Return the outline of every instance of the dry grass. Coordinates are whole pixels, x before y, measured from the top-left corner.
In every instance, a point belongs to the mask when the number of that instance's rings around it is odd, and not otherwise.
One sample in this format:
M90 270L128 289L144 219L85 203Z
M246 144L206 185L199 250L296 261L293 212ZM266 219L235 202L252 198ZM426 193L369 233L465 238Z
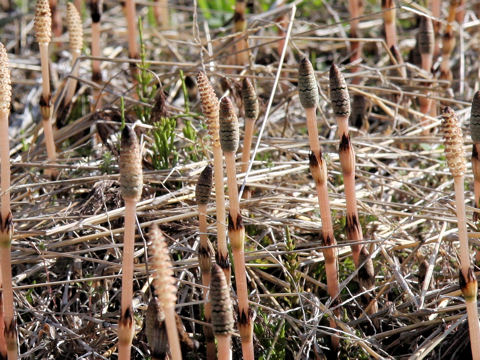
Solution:
M446 166L438 118L426 116L431 132L423 137L418 99L425 95L456 110L466 136L466 153L472 153L468 127L471 98L478 87L479 25L472 2L468 2L465 23L461 32L455 27L457 49L451 55L453 82L438 81L407 60L408 82L401 77L380 32L383 27L380 4L367 4L358 24L364 57L351 73L348 33L349 12L343 2L324 1L317 11L312 4L282 5L271 11L248 15L248 41L252 52L251 67L237 75L244 67L225 64L236 46L230 23L221 28L207 27L202 11L180 2L170 2L171 27L161 29L148 24L146 3L138 1L137 16L142 16L147 59L154 83L161 81L166 98L165 112L170 116L186 113L179 72L195 77L199 70L205 70L221 97L220 83L230 90L230 96L240 104L239 86L244 76L254 82L263 108L253 142L257 152L246 181L252 198L240 200L247 235L245 251L250 307L257 312L253 337L257 359L313 358L316 351L329 355L330 321L338 305L343 311L337 322L341 358L468 358L470 351L465 305L457 282L458 248L453 182ZM91 79L90 56L80 56L76 64L79 68L79 86L69 123L56 132L57 164L47 164L38 102L41 95L41 68L32 29L33 4L1 17L0 40L8 50L12 73L13 103L10 116L12 173L11 204L16 233L12 245L13 280L20 353L30 359L116 358L117 324L120 314L121 264L124 205L121 200L115 154L120 123L112 111L90 114L88 103L98 86ZM135 249L134 317L137 334L133 342L132 359L148 358L149 351L142 326L151 294L146 231L152 223L157 223L167 238L178 282L177 311L188 335L200 343L198 350L183 346L184 358L203 358L205 351L201 311L203 300L198 259L198 210L194 199L196 179L212 156L205 133L198 99L193 97L189 104L192 115L177 119L176 145L180 161L166 170L153 170L151 124L136 124L144 147L144 192L137 206L138 225ZM336 123L328 99L328 70L332 62L339 64L349 86L354 75L364 82L349 87L350 95L364 95L368 102L368 127L349 129L357 160L356 185L359 215L376 272L375 290L380 311L366 319L344 225L346 207L337 148ZM339 302L331 302L327 294L320 234L321 222L308 168L308 141L303 110L296 89L298 60L315 54L320 96L318 116L320 140L329 171L329 193L339 257L340 289ZM149 108L154 104L138 97L132 85L129 69L125 18L118 2L108 1L102 17L102 102L105 107L120 107L120 96L124 96L127 119L136 120L134 106ZM417 25L416 14L425 10L414 3L397 1L398 41L405 60L413 45ZM70 72L67 34L52 40L52 91L55 104L60 104L62 84ZM473 179L471 164L467 162L466 184L467 224L471 245L479 245L480 232L473 220ZM277 54L278 40L275 22L283 13L289 18L295 10L284 58ZM180 129L188 118L200 137L194 145ZM207 209L210 239L216 240L215 209L212 202ZM91 22L87 8L84 17L85 50L89 49ZM46 167L59 170L59 180L52 181L42 172ZM89 135L90 127L96 124L108 144ZM238 332L233 335L233 359L241 354ZM191 145L209 157L192 160ZM448 14L448 4L444 1L441 20ZM228 20L233 13L211 13ZM108 166L107 151L113 154L112 165ZM66 13L64 2L59 2L58 11Z

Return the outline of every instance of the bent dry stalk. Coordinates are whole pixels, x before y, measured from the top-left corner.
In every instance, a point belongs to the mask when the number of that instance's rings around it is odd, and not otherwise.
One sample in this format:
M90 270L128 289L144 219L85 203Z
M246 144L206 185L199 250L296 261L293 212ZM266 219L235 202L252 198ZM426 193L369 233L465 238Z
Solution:
M165 323L167 332L170 351L172 356L172 360L181 360L182 358L175 315L175 305L177 298L176 294L177 290L175 283L176 281L174 275L167 245L164 237L157 225L154 224L150 230L149 236L152 242L152 266L154 271L153 280L153 284L158 300L159 305L165 316Z
M308 59L305 58L300 62L298 84L300 101L305 110L306 114L309 142L311 151L309 157L310 170L316 184L317 193L322 223L322 242L325 247L322 251L325 259L325 267L327 278L327 287L328 293L332 299L336 299L339 293L338 272L338 263L336 250L335 246L336 242L333 231L333 226L331 217L327 185L327 171L326 164L322 156L318 135L316 115L316 108L319 96L317 85L312 65ZM332 344L336 349L339 344L338 336L332 335ZM330 326L336 328L335 320L331 317L330 322Z
M34 23L36 38L39 45L41 61L42 83L42 93L40 103L46 148L47 150L47 156L50 163L54 164L56 160L56 151L54 141L53 129L51 121L51 115L52 109L50 83L48 50L51 39L51 14L48 0L37 0ZM55 169L46 169L45 174L53 179L58 176L58 171Z
M1 164L0 173L1 187L0 228L0 254L3 295L3 304L4 334L0 334L0 354L5 353L5 346L8 355L8 359L17 359L16 324L14 314L14 309L11 266L11 244L13 232L13 228L12 215L10 207L10 162L9 147L8 122L11 99L11 87L10 72L8 66L8 58L6 50L2 43L0 43L0 129L1 137L0 152ZM0 314L2 313L2 309L0 309Z
M330 96L332 105L338 126L338 133L340 140L339 151L339 155L344 181L344 187L346 203L346 230L348 240L363 242L363 234L358 215L355 187L355 152L349 137L348 121L350 113L350 100L347 85L343 76L340 72L337 66L333 64L330 69ZM375 279L373 263L365 246L361 244L351 245L354 262L357 268L363 263L360 260L360 254L363 253L361 257L367 263L359 269L358 274L359 283L364 290L373 290ZM377 307L375 304L370 308L372 313L377 312Z
M245 117L245 122L244 139L242 151L241 164L241 169L242 173L246 173L250 157L250 153L254 130L255 122L257 120L259 113L259 105L257 96L254 88L248 78L244 78L242 85L242 95ZM245 187L243 194L243 198L250 199L250 190Z
M229 222L228 231L234 260L235 280L238 299L238 322L242 345L243 358L247 360L254 359L253 338L253 323L248 301L248 291L246 275L244 245L245 231L240 210L236 177L235 160L235 154L238 148L239 142L239 133L238 120L233 108L232 102L226 97L221 100L220 107L220 140L226 163L228 192L230 202L229 211Z
M225 206L224 181L223 176L223 156L219 136L219 103L214 91L207 77L203 72L199 72L197 76L197 84L201 102L201 108L206 120L212 146L214 161L214 175L216 206L217 245L216 262L224 270L226 279L230 284L230 265L228 253L226 237L225 214L226 213Z
M210 278L212 263L211 259L212 255L212 247L208 238L207 227L207 207L211 193L212 187L213 170L210 164L205 167L205 168L200 175L197 182L196 191L196 201L198 206L199 218L199 225L200 243L198 249L198 256L202 279L203 291L203 296L206 301L204 308L205 323L211 324L211 305L207 298L207 292L210 285ZM213 332L211 326L207 325L203 327L206 341L207 359L216 359L216 350Z
M142 163L141 154L137 137L133 128L127 125L122 131L120 157L119 165L120 169L120 186L122 197L125 202L125 212L124 241L122 267L121 313L118 330L119 360L125 360L130 359L131 345L134 334L134 323L132 302L133 294L133 280L135 228L136 210L136 204L141 196L143 184Z
M445 153L449 169L454 179L455 197L458 226L458 232L460 247L460 259L459 282L466 304L472 355L474 360L480 359L480 326L478 318L477 299L477 281L470 260L466 222L464 196L464 175L466 171L466 166L463 145L463 135L455 113L450 107L445 107L442 111L442 127L444 139Z
M211 271L210 297L210 301L212 305L212 319L213 331L217 340L218 346L218 359L225 360L229 360L232 358L231 343L231 335L233 331L234 322L233 317L233 308L230 294L230 290L223 271L218 265L214 264Z

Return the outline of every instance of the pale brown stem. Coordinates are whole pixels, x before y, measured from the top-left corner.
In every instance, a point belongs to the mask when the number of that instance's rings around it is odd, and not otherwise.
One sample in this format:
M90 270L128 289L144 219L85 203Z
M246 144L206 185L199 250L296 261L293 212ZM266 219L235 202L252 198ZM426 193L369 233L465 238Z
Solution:
M385 33L387 45L390 49L390 47L397 44L397 39L396 24L394 21L387 23L385 23Z
M464 194L464 176L454 176L454 183L456 207L458 226L458 234L460 246L460 268L465 279L469 279L468 273L470 268L470 261L467 232L465 211ZM478 318L477 299L477 293L474 297L466 299L466 305L468 318L469 332L471 343L472 355L473 359L480 359L480 330Z
M77 80L73 78L69 78L71 79L68 79L67 90L64 103L66 105L68 105L71 101L75 92L75 91L77 84ZM79 65L75 66L77 60L80 55L80 51L75 49L72 53L72 75L76 77L78 77L79 69Z
M11 228L9 227L0 233L0 273L3 292L1 296L2 307L0 309L0 317L2 334L0 336L0 351L3 356L6 352L9 359L17 359L17 348L15 332L6 333L4 330L6 325L14 324L14 309L11 266ZM9 141L9 128L8 124L9 112L7 109L0 112L0 169L1 193L0 222L5 223L7 218L11 216L10 201L10 177L11 173L10 166Z
M332 224L326 179L319 181L316 178L316 188L322 223L322 241L324 245L335 245L336 243L333 231L333 224ZM332 299L336 298L339 293L338 274L338 267L337 256L335 247L327 247L322 250L325 258L325 268L327 280L327 289L328 293ZM309 141L311 150L316 158L320 167L324 167L323 159L319 158L320 154L320 143L318 137L318 132L315 107L310 108L305 108ZM339 340L337 336L331 335L332 347L338 348ZM335 320L331 319L330 324L332 328L336 328ZM321 174L327 170L320 169Z
M232 358L231 341L231 335L216 335L216 337L218 345L218 359L223 360L231 360Z
M470 267L470 260L468 242L466 222L465 212L464 193L464 176L455 176L454 179L455 199L456 203L456 209L458 224L458 232L460 247L460 255L459 253L461 270L464 275L465 279L468 279L468 271Z
M349 10L351 19L350 22L350 38L358 38L358 28L359 18L363 13L363 0L349 0ZM350 44L351 49L351 53L350 62L356 62L360 59L361 51L361 43L357 41L351 41ZM357 84L360 83L361 79L360 77L354 77L352 81L353 84ZM358 66L354 66L351 71L354 72L358 71Z
M476 297L472 299L465 302L467 313L468 319L469 333L471 345L472 357L473 360L480 360L480 327L479 323L477 301Z
M154 15L156 19L158 25L159 25L163 28L167 28L169 25L169 15L168 2L165 0L156 0L153 9Z
M240 213L237 184L236 178L235 159L235 153L231 152L224 152L225 159L227 176L227 182L229 199L230 205L229 204L231 218L235 221Z
M53 130L51 120L50 118L46 119L42 120L44 130L45 142L47 150L47 156L50 163L55 163L56 159L56 152L54 140ZM56 172L53 168L51 172Z
M101 57L100 40L101 27L100 22L93 22L92 25L92 39L91 46L92 56L95 57ZM92 73L99 73L101 72L100 65L100 60L92 60Z
M235 278L236 288L238 299L238 304L239 312L244 312L248 314L249 305L248 304L248 290L246 280L245 255L243 249L238 249L234 251L232 248L235 271ZM232 232L231 235L235 239L232 241L236 241L239 237L243 245L243 240L241 237L245 235L244 230L238 230L236 234Z
M128 309L132 312L133 286L134 260L135 223L136 217L136 200L131 198L125 198L125 205L124 232L124 240L122 266L122 280L121 303L121 316L127 313ZM130 359L131 345L131 339L129 343L125 344L119 341L119 360ZM123 326L120 323L119 328L119 338L132 338L133 327Z
M48 102L51 92L50 88L49 67L48 51L49 43L39 43L40 55L41 62L42 84L42 96L44 100Z
M276 20L278 28L277 35L281 38L278 42L277 48L277 52L278 56L282 55L285 44L285 38L284 38L286 33L284 29L288 29L289 20L287 16L286 15L282 15L281 17Z
M172 360L182 360L182 355L180 347L178 332L176 322L175 315L175 311L174 307L168 307L164 309L165 317L165 321L168 339L171 356Z
M7 348L4 330L5 330L5 325L3 311L3 296L4 295L0 294L0 354L3 358L7 358ZM1 266L0 269L0 288L1 286L1 280L2 276L1 271Z
M335 298L339 292L337 259L336 250L333 246L322 250L325 258L325 268L327 280L327 289L330 297ZM322 224L322 235L325 240L327 238L334 239L333 229L330 210L328 194L326 183L323 183L316 186ZM330 245L336 245L334 243Z
M429 73L431 72L432 60L432 55L430 54L421 54L422 64L422 69ZM426 116L429 112L431 105L431 100L427 98L421 97L420 99L419 97L420 107L420 112ZM431 122L425 118L421 118L421 123L422 127L427 125ZM423 131L423 135L427 135L429 134L429 130L425 129Z
M429 73L431 72L432 62L432 55L430 54L421 54L421 59L422 69Z
M125 8L127 20L128 41L129 49L129 56L134 59L138 57L137 31L136 23L136 19L135 0L126 0L125 4Z
M0 126L1 142L0 140L1 172L1 214L2 220L6 218L10 211L10 167L9 142L8 116L8 112L2 111L0 114Z
M245 174L248 169L248 164L250 160L250 153L253 136L254 131L255 119L245 118L245 129L243 146L242 150L241 165L241 172ZM243 194L243 198L249 198L249 192L247 189Z
M100 41L100 37L101 27L100 22L92 22L92 39L91 48L93 57L101 57ZM92 78L96 83L100 83L101 75L101 69L99 60L92 60ZM101 90L94 90L92 110L94 112L97 108L101 108Z
M433 20L434 34L435 41L434 48L434 56L436 57L439 55L440 51L440 38L439 34L440 32L441 24L438 20ZM430 5L431 9L432 16L436 19L439 19L441 16L441 0L432 0Z
M245 331L247 331L247 335L243 334L240 330L243 360L254 360L254 355L253 340L251 334L251 328L253 325L249 317L248 292L246 279L245 258L243 247L243 241L245 234L244 226L243 228L229 232L230 236L231 242L242 242L242 248L237 248L232 245L232 249L234 264L236 289L238 298L238 309L240 314L247 314L247 324L244 324Z
M228 252L226 238L225 216L226 212L225 205L224 182L223 177L223 156L220 144L213 144L214 168L215 195L216 199L216 217L218 254L219 259L228 259ZM222 268L228 283L230 284L230 268Z
M246 0L236 0L235 7L235 14L234 18L236 18L234 25L234 33L243 33L235 36L235 61L237 65L246 65L248 62L248 43L245 37L246 21L245 13L246 9Z
M200 242L200 246L204 248L208 248L209 244L208 245L208 240L207 227L208 227L206 214L207 212L207 204L198 204L199 220L199 228ZM210 271L205 271L207 272L202 271L202 282L205 287L203 290L205 300L207 297L208 288L210 285Z
M316 154L320 151L320 145L319 140L317 123L316 116L316 108L314 107L312 108L307 108L305 109L306 115L307 125L309 140L310 147L312 151Z
M199 220L200 246L204 248L209 248L207 230L208 226L207 221L207 204L198 204ZM208 290L210 286L211 276L211 272L202 270L201 268L202 274L203 296L206 301L204 307L205 322L211 323L211 304L208 298ZM207 340L207 359L211 360L216 358L216 350L215 343ZM212 329L205 329L204 331L205 335L209 330L211 333ZM209 327L207 325L205 328Z
M328 192L326 182L317 185L317 192L321 218L322 222L322 230L324 239L328 238L334 240L333 227L330 210ZM338 292L338 279L337 277L338 271L336 263L336 252L334 248L328 248L323 250L326 264L327 280L327 284L329 295L333 298L337 296ZM317 156L320 152L320 143L318 137L318 130L315 112L315 108L305 108L308 133L311 151ZM323 161L317 157L317 158L319 164Z
M253 119L245 119L245 127L244 142L242 150L241 167L241 172L245 174L248 169L250 158L250 153L253 135L254 130L254 126L255 120ZM250 189L246 186L242 194L242 198L249 199L251 195Z
M359 17L360 13L360 9L358 6L358 0L349 0L349 11L351 19L350 22L350 31L356 33L357 31L359 21L357 18Z
M11 262L10 239L7 247L5 243L0 244L0 259L2 267L2 277L4 309L4 322L7 327L14 323L13 289L12 284ZM17 359L17 351L16 338L10 337L6 336L8 359ZM1 234L0 238L5 236L11 239L11 234Z
M229 225L229 235L233 254L235 273L235 280L238 299L238 308L240 314L249 314L248 293L248 289L246 279L246 273L244 247L245 229L243 225L237 221L241 215L240 211L237 184L236 180L235 157L235 152L225 152L225 158L227 177L228 192L230 203L230 220L234 223ZM241 332L242 342L242 350L243 358L247 360L254 359L253 342L251 336L244 336ZM247 316L249 323L251 321Z
M356 195L355 186L355 153L352 145L347 148L349 149L340 149L339 154L342 165L342 171L344 179L344 189L346 201L346 211L347 219L357 220L350 225L355 224L354 228L350 229L348 228L349 220L347 220L347 234L350 240L362 241L363 237L362 228L358 216ZM341 142L344 137L348 139L349 135L348 130L348 117L337 117L338 131L339 138ZM359 266L359 256L362 245L351 245L352 253L355 265Z
M248 55L249 51L248 48L249 48L247 40L244 34L240 35L235 37L236 44L235 42L236 64L237 65L247 65L249 56Z
M122 313L128 308L132 306L133 291L134 253L135 230L136 208L136 199L125 199L125 209L124 242L123 250L122 271L122 291L121 295Z
M48 43L39 43L41 61L42 81L42 97L46 105L44 106L50 107L48 111L41 113L48 114L48 117L41 118L42 120L44 131L45 141L47 152L47 156L50 163L55 163L56 159L56 151L54 141L53 130L51 121L50 91L49 64L48 54ZM57 171L53 169L47 169L44 173L53 178L57 175Z

